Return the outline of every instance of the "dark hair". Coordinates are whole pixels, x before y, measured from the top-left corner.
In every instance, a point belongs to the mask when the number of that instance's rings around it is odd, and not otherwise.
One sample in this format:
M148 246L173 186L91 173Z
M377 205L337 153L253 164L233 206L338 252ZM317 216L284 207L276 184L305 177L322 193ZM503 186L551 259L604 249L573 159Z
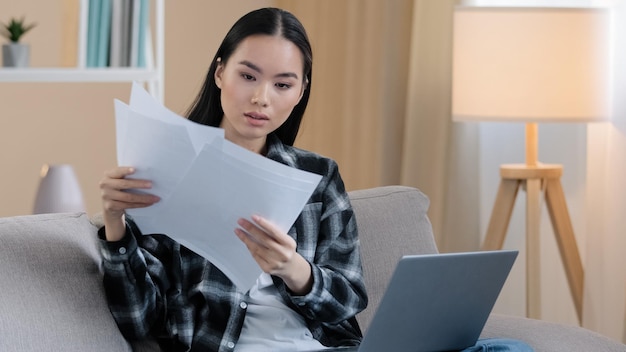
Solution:
M288 118L274 133L285 145L293 145L299 129L302 118L309 100L311 83L312 61L312 49L306 32L300 21L290 12L276 8L262 8L251 12L240 18L228 32L213 58L202 88L188 112L188 118L193 121L215 127L219 127L224 113L221 105L220 90L216 85L214 78L218 63L218 57L224 65L241 42L246 38L252 35L262 34L269 35L279 35L295 44L302 51L303 61L303 76L305 88L303 95L299 102L294 108Z

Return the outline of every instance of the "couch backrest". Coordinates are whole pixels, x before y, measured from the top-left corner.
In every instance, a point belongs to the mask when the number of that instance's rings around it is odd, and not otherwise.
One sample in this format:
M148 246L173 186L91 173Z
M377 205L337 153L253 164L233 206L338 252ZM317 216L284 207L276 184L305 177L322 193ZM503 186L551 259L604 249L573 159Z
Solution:
M36 351L49 349L69 351L122 351L130 349L118 330L106 304L99 267L100 261L96 240L96 228L85 214L43 214L0 218L0 350ZM362 329L366 329L385 289L395 265L402 255L437 252L427 214L429 199L417 189L400 186L389 186L349 192L359 228L366 284L370 301L369 307L358 316Z
M368 308L359 314L357 318L362 329L366 330L385 290L397 263L403 255L438 253L432 230L431 224L427 216L429 205L429 198L417 189L404 186L387 186L349 192L352 205L356 216L360 239L365 282L368 291L369 301Z

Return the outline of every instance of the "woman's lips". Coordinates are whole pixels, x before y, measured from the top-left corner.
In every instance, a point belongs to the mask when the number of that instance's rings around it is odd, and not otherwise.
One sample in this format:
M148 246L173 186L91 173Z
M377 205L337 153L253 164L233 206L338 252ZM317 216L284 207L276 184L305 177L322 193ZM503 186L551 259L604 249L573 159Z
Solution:
M251 126L260 127L264 126L269 120L268 116L264 114L255 112L249 112L244 114L244 116L246 116L248 122Z
M249 113L245 113L244 115L250 118L257 120L269 120L268 116L262 113L254 112L247 112Z

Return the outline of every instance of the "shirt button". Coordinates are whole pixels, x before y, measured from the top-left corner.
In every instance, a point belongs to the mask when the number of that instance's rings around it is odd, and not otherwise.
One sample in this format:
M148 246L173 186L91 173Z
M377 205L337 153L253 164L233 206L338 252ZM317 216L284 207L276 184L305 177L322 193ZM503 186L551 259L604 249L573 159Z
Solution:
M122 255L126 253L126 251L127 251L125 247L120 247L118 250L119 254L123 254Z
M246 302L242 302L241 301L240 306L242 309L246 309L247 307L248 306Z
M232 341L227 343L227 347L230 349L233 349L235 345Z

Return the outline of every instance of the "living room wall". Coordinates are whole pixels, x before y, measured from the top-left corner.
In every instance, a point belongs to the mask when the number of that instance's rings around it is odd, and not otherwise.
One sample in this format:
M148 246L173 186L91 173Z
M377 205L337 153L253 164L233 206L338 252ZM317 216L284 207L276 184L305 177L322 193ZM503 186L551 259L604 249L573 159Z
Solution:
M127 83L0 83L0 164L2 168L0 187L0 216L31 214L38 182L39 173L43 164L68 163L73 165L83 191L88 213L100 211L98 183L104 171L116 165L113 99L128 100L131 85ZM192 5L183 5L177 2L166 1L165 106L182 114L200 87L213 54L223 36L237 18L252 9L271 5L273 1L240 0L236 1L194 1ZM48 1L26 0L18 1L0 0L0 21L4 22L11 16L26 16L27 22L36 22L37 26L23 37L23 41L31 45L31 67L63 66L68 64L67 47L71 47L73 39L64 37L69 29L67 20L74 17L64 12L69 8L75 8L78 0L58 0Z
M41 165L45 163L71 163L76 169L90 214L100 210L100 201L97 186L103 171L115 165L115 147L113 99L127 100L131 85L106 83L62 84L0 83L0 163L2 170L0 181L0 217L31 213ZM586 274L584 326L626 342L626 283L623 272L626 262L622 252L626 245L625 227L626 167L626 101L615 99L612 124L607 127L588 127L586 152L580 127L556 132L542 130L541 142L550 147L570 140L579 156L569 157L573 150L560 151L554 156L541 154L542 161L565 163L568 180L564 178L568 201L584 257ZM251 9L276 3L292 3L295 8L310 6L316 2L239 0L235 1L196 0L191 2L166 1L166 72L165 105L181 113L191 101L201 82L216 46L234 20ZM396 114L377 109L381 122L373 128L362 123L362 117L373 109L357 102L372 100L376 96L354 90L349 97L344 116L331 105L322 112L330 118L319 123L334 130L309 138L314 150L324 152L344 147L340 152L345 172L354 169L373 185L383 178L367 175L375 169L385 173L393 169L397 161L390 157L382 163L381 156L396 156L396 150L386 150L395 140L373 140L378 127L388 128L390 119ZM502 126L489 125L480 128L481 149L477 162L481 165L480 185L474 184L478 199L467 198L469 191L463 187L447 196L449 203L459 203L459 217L442 205L446 198L429 189L424 189L431 198L431 208L441 208L451 227L463 232L437 231L448 243L474 243L460 237L480 237L490 213L498 180L497 168L500 163L519 162L521 151L513 151L501 159L492 150L505 151L496 138L519 138L518 132L500 134ZM24 38L32 46L32 66L56 66L66 62L64 34L64 8L75 0L0 0L0 21L5 21L9 14L22 15L38 23L38 27ZM555 248L546 246L547 265L551 265L546 285L546 319L567 322L575 321ZM432 138L413 138L413 142L422 142L428 158L413 158L418 175L432 176L443 190L447 188L446 177L439 177L433 165L447 163L449 154L443 153L448 143L427 125L420 125ZM626 90L626 70L620 64L626 57L625 46L626 0L615 1L615 93ZM379 67L392 68L397 62L379 62L371 49L361 61L369 60L368 70L354 70L346 76L362 79L363 84L344 83L350 89L376 85L367 74ZM413 99L426 107L432 95L446 89L438 75L433 75L424 88L422 100ZM477 203L481 207L480 232L463 226L459 218L471 214ZM390 74L384 70L386 81L379 90L402 97L402 76L389 81ZM340 71L338 59L359 60L353 56L327 55L325 70ZM344 140L325 143L328 138L345 136L344 131L355 131L362 143L350 145ZM524 314L517 298L502 307L505 312ZM518 217L513 226L521 229L511 233L509 239L523 239L522 222ZM331 26L311 22L311 31L331 31ZM423 179L410 177L404 183L425 188ZM443 103L435 109L425 109L424 114L433 115L449 108ZM552 241L547 215L543 214L546 240ZM351 40L352 47L359 50L365 41ZM327 12L316 13L306 17L328 18ZM381 1L367 8L371 12L378 12ZM354 188L369 184L348 182L348 186ZM511 289L523 293L524 289L521 283ZM390 36L385 42L396 43L397 37ZM459 175L466 179L467 174L459 166ZM323 93L333 99L334 91L328 90ZM360 15L349 17L356 22L362 19ZM342 54L342 43L333 43ZM433 58L420 51L419 58ZM328 1L319 6L336 6ZM424 81L424 76L418 76L414 81ZM387 105L398 107L395 100ZM432 140L441 142L439 149ZM360 0L359 4L376 2ZM433 17L426 10L424 17ZM524 248L520 241L515 247ZM388 15L395 21L400 17ZM341 99L334 96L333 103ZM401 130L406 126L393 126Z

